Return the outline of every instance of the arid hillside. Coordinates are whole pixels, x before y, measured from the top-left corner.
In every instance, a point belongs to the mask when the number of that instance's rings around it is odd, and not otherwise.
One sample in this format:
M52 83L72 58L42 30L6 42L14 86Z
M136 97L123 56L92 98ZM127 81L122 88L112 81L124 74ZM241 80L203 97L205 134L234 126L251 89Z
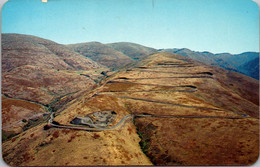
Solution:
M113 48L118 51L119 51L135 60L137 60L142 59L151 54L157 51L155 49L148 47L133 43L127 42L117 42L119 43L114 43L106 44L109 46Z
M121 68L134 62L135 61L121 52L116 50L109 46L98 42L89 42L87 43L83 43L67 45L67 47L74 51L79 53L99 63L111 68L112 69L116 69Z
M251 77L259 80L259 70L257 70L257 67L259 67L259 52L245 52L240 54L236 54L224 53L214 54L210 52L205 51L203 52L193 51L185 48L179 49L174 48L176 49L159 49L166 52L175 53L183 56L188 57L201 62L211 65L218 66L227 70L238 72Z
M23 100L19 100L2 96L2 106L1 104L2 112L2 140L6 140L8 138L12 137L16 134L20 133L28 128L35 122L39 120L45 118L43 117L50 114L45 110L45 107L39 104Z
M251 165L258 159L259 151L259 108L258 81L244 75L201 63L177 54L162 52L157 52L144 59L135 66L117 73L104 79L99 86L64 105L49 117L49 122L45 121L3 142L3 159L7 164L15 166L39 166L108 165L241 165Z
M64 46L56 43L52 41L33 36L28 35L14 34L2 34L2 56L3 54L2 63L2 68L3 72L7 72L24 65L32 65L44 68L64 70L85 70L102 67L97 63L77 53L70 50Z
M29 123L21 121L38 116L39 116L39 113L51 111L55 106L56 102L69 96L69 100L73 94L93 89L101 79L107 77L100 73L104 71L108 71L108 68L93 61L77 53L70 50L64 46L48 40L28 35L12 34L2 34L2 94L9 100L2 100L3 109L7 112L2 112L2 117L6 120L13 120L18 123L16 125L22 125L16 130L10 131L12 128L4 128L4 132L11 134L18 132ZM3 121L3 127L11 127L10 122L6 121ZM30 108L32 102L35 107L36 103L39 106L34 109ZM68 99L63 101L64 104L69 101ZM19 116L9 113L19 113ZM12 103L11 108L6 106ZM59 102L59 106L63 105ZM35 111L38 108L42 109Z

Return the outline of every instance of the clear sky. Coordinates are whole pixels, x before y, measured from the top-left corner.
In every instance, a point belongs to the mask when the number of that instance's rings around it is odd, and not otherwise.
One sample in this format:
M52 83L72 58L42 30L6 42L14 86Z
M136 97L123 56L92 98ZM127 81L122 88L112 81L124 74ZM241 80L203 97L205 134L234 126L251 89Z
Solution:
M235 53L239 53L247 51L259 51L259 12L257 4L250 0L48 0L48 3L42 3L41 0L11 0L2 7L2 33L17 33L33 35L52 40L58 43L67 44L84 42L97 41L104 43L121 42L132 42L156 48L187 48L198 51L209 51L215 53L226 52Z

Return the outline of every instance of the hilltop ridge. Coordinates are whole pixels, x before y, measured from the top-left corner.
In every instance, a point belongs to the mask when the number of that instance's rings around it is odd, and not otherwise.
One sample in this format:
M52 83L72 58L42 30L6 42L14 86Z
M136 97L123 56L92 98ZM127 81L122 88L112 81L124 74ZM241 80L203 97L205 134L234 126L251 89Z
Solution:
M156 50L156 49L149 47L148 47L134 43L126 42L119 42L115 43L110 43L106 45L110 46L116 50L117 50L121 52L135 60L139 60L144 58L149 55L157 51Z
M179 49L175 48L173 49L160 49L160 51L164 51L179 54L207 64L208 64L221 67L227 70L235 71L259 80L259 70L257 71L258 70L251 71L250 69L246 68L243 67L244 64L248 63L254 59L258 58L259 60L259 52L246 52L239 54L222 53L214 54L210 52L206 51L203 52L193 51L189 49L185 48ZM259 66L259 62L255 61L254 65L255 63L254 69L255 67Z
M111 47L106 45L99 42L86 42L88 43L71 44L66 46L69 48L74 51L79 53L99 63L111 68L118 68L123 67L129 64L135 62L131 58L116 50L115 50Z

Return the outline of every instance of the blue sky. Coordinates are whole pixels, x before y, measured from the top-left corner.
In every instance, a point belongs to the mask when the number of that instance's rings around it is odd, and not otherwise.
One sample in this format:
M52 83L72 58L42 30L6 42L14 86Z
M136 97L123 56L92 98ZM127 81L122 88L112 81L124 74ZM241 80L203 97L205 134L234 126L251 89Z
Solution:
M122 42L132 42L156 48L187 48L198 51L210 51L214 53L226 52L235 53L239 53L247 51L259 51L259 13L257 4L250 0L48 0L48 3L42 3L41 0L11 0L2 7L2 33L17 33L33 35L52 40L62 44L67 44L94 41L98 41L103 43Z

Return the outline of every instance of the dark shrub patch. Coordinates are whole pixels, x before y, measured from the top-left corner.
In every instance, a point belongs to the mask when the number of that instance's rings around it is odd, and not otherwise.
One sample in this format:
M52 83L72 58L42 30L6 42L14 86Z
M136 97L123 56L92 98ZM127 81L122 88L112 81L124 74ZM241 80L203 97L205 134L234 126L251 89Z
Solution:
M95 133L94 134L93 138L96 139L100 137L101 136Z

